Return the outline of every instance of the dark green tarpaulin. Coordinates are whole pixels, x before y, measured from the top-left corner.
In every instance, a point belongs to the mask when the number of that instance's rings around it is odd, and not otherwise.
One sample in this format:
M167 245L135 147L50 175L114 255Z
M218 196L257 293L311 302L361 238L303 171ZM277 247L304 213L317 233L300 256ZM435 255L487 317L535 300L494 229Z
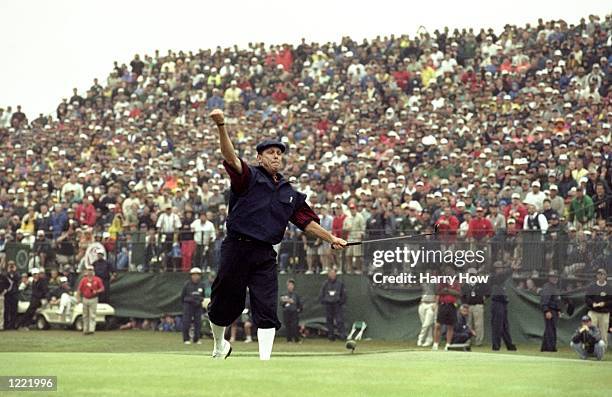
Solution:
M420 298L420 289L401 289L389 290L372 287L368 278L360 276L338 276L346 283L348 299L345 312L345 318L347 329L355 320L365 320L369 325L365 336L377 339L400 340L416 340L420 327L417 309ZM176 273L124 273L111 285L111 304L115 307L117 315L121 317L154 318L160 316L164 313L178 314L182 311L179 296L183 285L188 278L188 274ZM516 342L534 341L539 340L543 332L544 324L543 317L539 307L539 297L510 287L509 292L509 317L511 333ZM326 276L308 275L293 275L297 286L297 291L304 300L304 310L301 316L301 321L313 321L320 322L324 317L324 310L317 300L320 288ZM576 296L574 300L576 304L576 310L570 319L559 319L559 338L561 343L568 343L571 335L579 323L580 316L586 311L581 297ZM485 324L486 338L490 340L489 313L487 306ZM284 292L287 275L279 275L279 290Z

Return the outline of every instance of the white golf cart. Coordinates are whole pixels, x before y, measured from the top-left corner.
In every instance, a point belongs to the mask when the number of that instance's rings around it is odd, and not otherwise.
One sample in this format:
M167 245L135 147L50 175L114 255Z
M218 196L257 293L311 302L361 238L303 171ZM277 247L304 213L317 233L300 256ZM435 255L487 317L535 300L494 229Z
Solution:
M60 305L47 303L38 309L35 317L36 329L43 330L49 329L51 325L57 325L82 331L83 329L83 308L82 303L74 304L70 313L62 314L56 313ZM115 315L115 311L113 307L105 303L98 303L96 313L96 324L103 324L110 320L111 317ZM18 314L24 314L30 303L26 301L19 301L18 306Z

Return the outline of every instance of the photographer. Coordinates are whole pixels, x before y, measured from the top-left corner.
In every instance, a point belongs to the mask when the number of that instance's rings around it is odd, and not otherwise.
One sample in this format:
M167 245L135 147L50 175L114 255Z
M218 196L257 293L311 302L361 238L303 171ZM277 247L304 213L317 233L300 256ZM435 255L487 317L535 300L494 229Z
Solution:
M594 355L599 361L603 358L605 351L605 344L601 337L601 335L598 328L593 325L591 319L587 314L581 318L582 323L580 328L579 328L571 339L570 346L577 352L581 359L585 360L590 355Z

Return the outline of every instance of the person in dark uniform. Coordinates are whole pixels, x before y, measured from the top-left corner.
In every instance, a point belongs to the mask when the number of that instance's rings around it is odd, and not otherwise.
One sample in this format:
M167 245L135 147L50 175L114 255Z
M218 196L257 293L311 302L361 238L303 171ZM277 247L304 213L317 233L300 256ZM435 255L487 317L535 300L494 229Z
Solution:
M512 275L513 271L518 268L515 264L507 270L502 262L500 261L494 263L495 273L491 275L490 281L491 283L491 318L492 340L492 350L496 351L500 350L502 338L509 352L518 350L513 343L509 330L508 313L508 299L505 285L507 281Z
M306 196L298 191L279 173L283 166L282 159L286 149L283 143L272 140L265 140L256 146L258 166L251 166L237 156L225 127L223 111L216 109L209 114L218 127L221 154L224 160L223 164L231 179L231 186L226 224L226 236L221 244L220 261L218 274L212 286L209 314L214 340L213 358L227 358L231 352L231 344L224 339L225 329L241 314L244 307L247 287L249 287L253 321L257 329L260 360L270 360L275 333L281 324L277 317L278 299L278 289L276 253L272 247L281 241L289 222L331 244L332 248L340 249L346 246L346 241L334 236L319 225L319 219L306 202Z
M95 276L99 277L103 282L104 286L104 290L99 296L99 303L109 303L110 288L110 284L112 280L116 277L116 272L113 265L104 258L105 251L101 247L97 252L97 259L92 265L94 269Z
M608 341L607 337L610 321L610 311L612 308L612 287L607 281L607 271L603 268L599 268L596 273L596 281L587 287L585 295L585 302L588 309L588 315L591 319L593 325L599 329L601 337L607 347Z
M4 323L5 299L5 295L8 290L10 286L10 282L7 276L7 274L4 270L2 264L0 264L0 330L4 330Z
M47 280L43 272L36 268L31 271L33 277L32 290L29 307L24 314L19 320L16 325L16 328L20 329L27 330L33 319L36 313L36 310L42 306L44 300L46 300L48 293L48 287Z
M560 305L561 301L560 292L558 286L559 277L557 272L553 270L548 273L548 282L544 284L540 293L541 297L541 307L544 314L545 328L541 348L541 352L556 352L557 334L557 326L560 310Z
M346 333L344 323L344 318L343 307L347 300L347 296L343 282L337 279L336 271L333 267L328 273L328 277L320 290L319 301L325 308L326 314L326 324L328 331L328 339L333 342L337 337L343 341L346 337Z
M488 289L485 283L464 283L461 288L461 302L468 305L469 309L469 314L468 325L475 331L474 340L474 346L480 346L483 344L484 336L484 304L485 298L488 294ZM474 268L470 268L466 271L470 274L476 275L478 271Z
M292 278L287 281L287 292L280 297L280 303L282 308L283 318L283 322L287 333L286 337L288 342L299 342L299 314L303 308L301 300L299 296L295 291L295 282Z
M20 280L20 275L17 271L16 265L14 261L9 261L7 265L7 272L5 275L9 284L5 295L4 306L5 304L4 317L4 329L9 330L15 329L17 320L19 288Z
M205 295L205 286L202 282L201 277L202 272L200 268L195 267L190 269L190 279L185 284L181 293L181 301L183 305L183 317L182 330L183 340L185 344L191 344L190 340L189 331L192 323L194 327L194 333L193 342L200 345L202 314L203 310L202 305Z
M470 309L469 305L465 303L461 305L457 314L457 320L454 326L454 330L452 340L452 344L467 344L472 337L476 336L476 332L470 327L469 323Z

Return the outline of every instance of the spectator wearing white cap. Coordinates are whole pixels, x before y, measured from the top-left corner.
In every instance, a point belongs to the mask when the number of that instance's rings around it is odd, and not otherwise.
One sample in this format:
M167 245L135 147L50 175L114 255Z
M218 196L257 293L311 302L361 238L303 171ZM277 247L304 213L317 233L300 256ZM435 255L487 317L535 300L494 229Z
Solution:
M76 304L76 298L74 297L74 293L71 288L67 276L60 276L59 279L60 286L55 290L50 292L50 304L58 304L58 308L56 312L59 315L64 316L71 313L73 305Z
M589 196L585 194L583 188L579 187L576 191L576 195L569 205L569 221L574 223L576 227L588 228L591 222L594 218L594 208L593 200Z
M93 227L96 223L97 215L95 207L93 205L93 196L84 196L82 203L78 205L75 212L75 216L81 225L85 225Z
M561 216L565 213L565 203L562 197L558 195L559 187L555 184L551 184L549 187L549 196L551 207L554 211Z
M78 182L77 177L77 173L73 172L70 176L69 181L65 183L62 187L61 192L61 200L65 201L70 191L72 194L72 199L76 202L81 202L83 198L84 194L84 190L82 184Z
M533 181L531 184L531 190L525 196L523 202L534 205L538 211L542 211L543 207L543 202L546 197L545 193L540 190L541 186L540 181Z
M228 105L234 102L238 102L242 93L242 89L238 87L237 82L236 80L232 80L230 84L230 87L226 89L224 96L224 100L226 104L227 105ZM225 65L222 69L222 71L225 67Z

